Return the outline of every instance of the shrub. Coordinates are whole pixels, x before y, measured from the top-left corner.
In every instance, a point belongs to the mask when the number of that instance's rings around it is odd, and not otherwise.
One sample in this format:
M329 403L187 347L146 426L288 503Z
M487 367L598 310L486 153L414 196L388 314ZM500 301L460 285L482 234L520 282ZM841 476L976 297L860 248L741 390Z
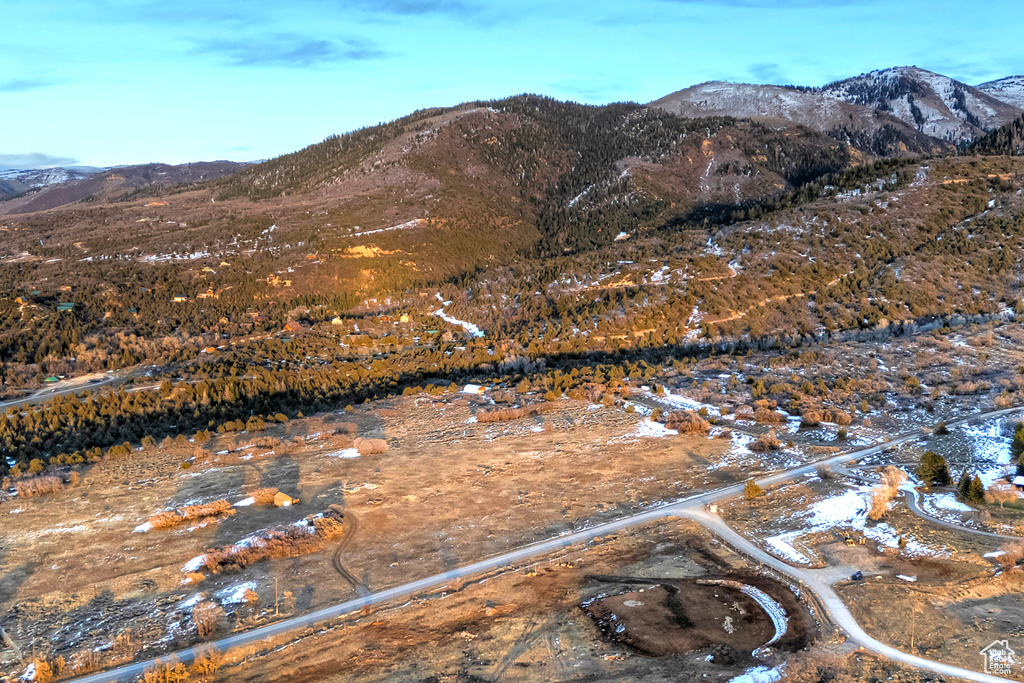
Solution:
M157 529L171 527L192 520L224 514L231 515L235 513L230 503L222 499L208 503L199 505L190 505L170 511L161 512L150 517L148 521L152 528Z
M768 433L760 436L749 445L749 448L752 452L759 453L778 450L781 448L781 443L777 437L774 430L770 430Z
M801 417L801 426L806 427L816 427L820 425L822 421L822 415L820 411L814 410L805 410Z
M14 486L19 496L25 498L45 495L58 492L63 490L65 486L63 479L57 476L41 476L19 479L14 482Z
M197 603L193 608L192 613L192 618L196 628L198 636L205 639L213 635L218 629L225 615L223 610L218 604L211 602L205 601Z
M330 541L340 537L346 531L343 521L344 513L338 506L331 505L323 514L306 516L304 525L292 525L280 530L270 530L260 533L257 542L240 545L226 546L220 549L208 551L205 555L204 563L207 569L214 574L240 571L254 563L274 558L293 557L309 554L323 549Z
M750 500L757 498L762 494L762 490L753 479L746 481L744 489L744 495L745 499Z
M666 421L666 428L677 430L681 434L691 435L698 434L708 434L710 431L710 424L695 412L691 411L683 411L679 412L674 412L669 415Z
M759 406L754 412L754 420L760 423L767 424L780 424L785 421L785 417L780 413L765 406Z
M382 439L365 438L359 437L354 440L353 445L358 450L361 455L382 454L388 452L388 445L386 441Z
M525 417L531 417L547 413L554 407L549 404L533 404L528 406L514 407L493 408L477 411L476 416L479 423L489 423L519 419Z

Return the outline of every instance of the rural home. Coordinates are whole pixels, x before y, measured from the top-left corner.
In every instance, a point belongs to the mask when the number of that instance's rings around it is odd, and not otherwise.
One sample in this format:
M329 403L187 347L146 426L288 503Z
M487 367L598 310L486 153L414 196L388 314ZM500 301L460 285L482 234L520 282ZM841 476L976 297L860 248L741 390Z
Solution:
M461 392L465 394L478 395L482 395L486 392L486 388L480 385L472 384L467 384Z
M274 505L277 507L283 507L290 506L299 502L298 500L280 491L274 495Z

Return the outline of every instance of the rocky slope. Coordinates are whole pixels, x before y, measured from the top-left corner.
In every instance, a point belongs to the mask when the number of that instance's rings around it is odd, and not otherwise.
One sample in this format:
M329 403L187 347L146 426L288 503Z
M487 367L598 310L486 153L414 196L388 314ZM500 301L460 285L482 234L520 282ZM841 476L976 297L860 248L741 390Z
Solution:
M814 90L766 85L739 84L715 81L693 86L654 101L649 105L685 117L715 116L760 117L795 122L849 144L856 149L877 156L888 156L905 152L922 153L941 151L947 144L920 133L911 125L887 112L860 104L846 102Z
M992 82L976 88L942 75L914 67L898 67L868 73L818 88L804 88L730 83L718 81L705 83L682 90L655 101L651 105L685 117L710 116L763 117L793 121L848 143L859 150L879 156L903 153L935 152L976 139L1020 116L1024 96L1024 78L1014 77Z
M849 103L859 104L890 113L922 133L941 140L959 144L972 140L1007 123L1021 114L1019 107L1003 102L980 90L948 77L915 67L897 67L871 72L827 85L819 91L827 97Z
M1024 76L1017 75L991 81L975 86L978 90L1002 102L1019 108L1024 109Z

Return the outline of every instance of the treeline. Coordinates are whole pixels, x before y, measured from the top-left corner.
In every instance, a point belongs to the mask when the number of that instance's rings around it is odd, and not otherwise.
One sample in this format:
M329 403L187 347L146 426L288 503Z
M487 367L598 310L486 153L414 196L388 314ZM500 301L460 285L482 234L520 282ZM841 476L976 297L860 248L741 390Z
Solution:
M1021 116L973 143L968 148L968 152L990 155L1004 155L1019 156L1024 155L1024 115Z

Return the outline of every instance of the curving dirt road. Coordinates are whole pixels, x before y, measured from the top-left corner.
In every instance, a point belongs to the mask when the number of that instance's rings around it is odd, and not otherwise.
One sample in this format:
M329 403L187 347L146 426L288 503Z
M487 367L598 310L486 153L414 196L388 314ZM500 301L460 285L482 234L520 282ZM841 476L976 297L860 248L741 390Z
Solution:
M919 499L922 494L918 491L904 491L908 507L915 515L941 527L996 539L1022 541L1024 537L990 532L950 522L932 515L921 508ZM877 484L879 479L859 473L853 468L834 467L834 472L868 484Z
M357 518L350 512L345 511L343 518L347 527L345 534L340 541L332 557L332 564L335 569L356 591L358 596L365 596L370 594L368 587L347 570L342 564L341 557L345 549L351 541L357 529L358 525Z
M874 639L863 630L831 586L834 582L849 575L845 568L833 567L816 570L793 567L769 554L733 530L720 518L704 512L705 504L726 500L742 494L745 484L739 483L652 508L624 518L546 540L445 572L356 598L302 615L162 656L161 661L191 661L212 646L222 651L286 633L320 625L363 608L437 589L453 581L490 571L511 568L550 553L640 525L670 517L685 517L703 524L740 551L800 583L816 595L827 610L832 621L846 632L850 640L870 651L917 668L980 683L1006 682L1011 680L930 660L897 650ZM877 454L890 447L918 439L927 434L925 429L917 429L879 444L780 472L757 480L759 486L766 487L812 473L821 465L833 466ZM111 683L139 676L156 663L155 658L78 678L79 683ZM985 420L1022 410L1020 406L989 411L948 423L949 427Z

